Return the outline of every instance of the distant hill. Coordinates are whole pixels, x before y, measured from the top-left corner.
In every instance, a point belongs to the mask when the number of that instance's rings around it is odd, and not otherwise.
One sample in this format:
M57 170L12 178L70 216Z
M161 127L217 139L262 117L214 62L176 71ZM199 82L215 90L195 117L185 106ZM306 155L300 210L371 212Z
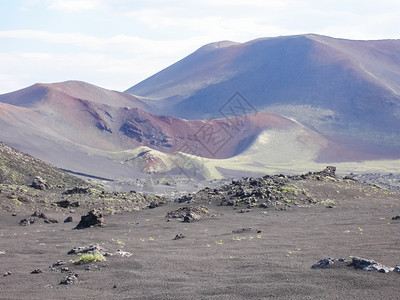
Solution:
M207 45L176 63L130 88L126 92L147 98L154 110L174 116L193 119L223 116L223 107L237 91L258 111L266 111L293 118L305 125L327 136L332 137L339 143L350 143L355 139L376 153L395 153L400 145L400 40L358 41L332 38L313 34L259 39L244 43L220 42ZM375 149L385 145L386 149Z
M55 187L59 185L65 187L65 186L70 187L82 185L87 185L87 183L80 179L60 171L60 170L40 160L12 148L1 142L0 143L0 183L5 184L30 185L36 176L39 176L46 180L49 185Z
M155 173L208 179L237 176L242 173L260 175L267 172L318 170L327 163L343 163L346 170L354 171L355 167L369 172L382 168L391 173L400 161L400 40L353 41L314 35L295 36L259 39L245 43L220 42L207 45L175 64L138 84L124 93L108 90L81 81L71 81L48 84L38 84L0 96L0 140L19 150L30 154L57 167L94 176L111 179L123 178L128 180L151 177Z
M148 173L171 170L177 167L174 159L170 157L179 152L198 157L213 159L225 159L236 156L249 148L265 130L272 130L281 133L293 132L293 137L303 141L304 147L324 152L326 140L300 124L284 117L268 113L260 113L254 112L244 117L236 117L207 120L188 120L166 116L157 116L146 111L147 105L133 96L100 88L86 83L69 81L64 83L48 84L36 84L27 88L0 96L0 138L15 147L62 168L91 175L107 178L140 177ZM186 167L193 168L189 163Z

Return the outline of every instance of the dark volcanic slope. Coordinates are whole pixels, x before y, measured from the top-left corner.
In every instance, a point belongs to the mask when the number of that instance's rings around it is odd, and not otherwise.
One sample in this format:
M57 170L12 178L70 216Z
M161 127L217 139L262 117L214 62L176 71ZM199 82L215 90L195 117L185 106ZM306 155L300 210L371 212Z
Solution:
M83 180L60 171L60 170L41 161L29 155L16 150L0 142L0 184L13 184L22 185L31 184L33 179L37 176L39 176L46 180L50 186L55 186L59 185L66 186L72 186L86 184Z
M294 117L304 124L311 126L324 133L343 133L377 143L399 144L400 106L400 40L354 41L315 35L301 35L297 36L258 39L243 44L228 42L223 42L206 45L187 57L131 88L126 92L158 100L151 103L171 115L187 118L199 118L215 115L237 90L258 110L270 110L283 115ZM376 137L384 133L384 137Z

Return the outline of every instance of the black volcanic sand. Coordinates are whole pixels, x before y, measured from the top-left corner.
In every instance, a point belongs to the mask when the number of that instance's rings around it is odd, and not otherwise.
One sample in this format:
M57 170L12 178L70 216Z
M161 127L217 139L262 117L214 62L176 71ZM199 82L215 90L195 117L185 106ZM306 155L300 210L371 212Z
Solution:
M188 204L171 203L157 208L106 216L106 228L95 227L81 230L72 230L78 223L81 212L56 211L45 213L61 221L57 224L46 224L40 221L25 227L19 225L19 221L30 215L21 213L16 216L4 212L0 213L0 299L250 299L275 298L298 299L398 299L400 291L400 274L392 272L387 274L357 270L344 264L327 269L310 269L313 264L325 257L344 258L351 261L351 255L375 260L390 267L400 263L400 221L391 218L400 214L400 196L381 189L373 194L355 189L344 189L329 198L341 203L331 208L325 205L317 205L307 208L296 207L291 210L279 211L272 209L252 208L249 212L241 213L230 206L220 206L216 203L197 203L209 207L209 216L197 222L184 223L176 219L166 220L165 214ZM68 262L78 257L67 254L73 247L98 244L110 253L120 249L133 253L131 257L111 256L106 261L77 266L69 263L70 270L78 275L78 283L70 285L59 285L68 274L50 270L49 266L60 260ZM71 224L62 222L69 214L75 219ZM30 274L33 269L42 269L44 273ZM177 234L184 234L184 238L173 240ZM315 187L323 190L319 183ZM3 276L9 270L11 275Z

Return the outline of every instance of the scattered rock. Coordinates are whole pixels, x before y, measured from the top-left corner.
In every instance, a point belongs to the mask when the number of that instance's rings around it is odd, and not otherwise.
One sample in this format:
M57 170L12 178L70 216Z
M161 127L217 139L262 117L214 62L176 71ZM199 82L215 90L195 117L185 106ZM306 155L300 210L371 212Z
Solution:
M187 202L189 203L193 198L193 197L190 193L185 195L184 195L178 199L179 204L180 203Z
M327 166L324 171L318 172L321 176L327 176L335 178L336 176L335 171L336 173L336 167L332 166Z
M80 206L80 203L78 201L72 202L71 200L67 199L68 200L64 200L56 202L56 205L63 208L78 207Z
M183 222L189 223L193 222L198 221L201 219L202 219L202 217L199 213L191 211L187 213L183 220Z
M328 268L332 266L335 262L335 259L333 258L326 258L319 261L311 267L314 269L319 268Z
M33 269L35 270L31 271L31 274L36 274L43 273L43 270L39 268L37 269Z
M81 217L81 219L79 223L75 228L76 229L82 229L94 226L103 227L105 227L106 224L102 214L101 212L95 210L93 210L87 213L87 215Z
M400 274L400 266L397 266L394 268L394 272Z
M82 194L86 194L90 193L90 188L88 187L74 187L74 188L66 190L62 193L65 195Z
M116 252L116 254L121 256L122 257L128 257L132 256L132 253L120 250L119 248Z
M400 216L399 215L394 217L393 216L392 220L400 220Z
M156 202L151 202L149 206L147 206L151 209L153 209L159 206L160 205Z
M395 268L385 266L372 260L365 259L356 257L353 257L351 265L355 268L367 271L377 271L383 273L387 273L391 271L394 271Z
M50 266L50 268L54 268L68 264L64 261L60 260L58 260L58 261Z
M45 181L42 177L39 176L36 176L33 180L31 186L36 189L44 190L48 188L49 188L49 184L48 186L46 179Z
M173 240L176 240L185 238L185 234L184 236L181 232L181 234L177 234Z
M67 285L72 284L76 284L78 281L78 274L75 274L71 273L63 279L60 283L61 284L65 284Z
M47 223L58 223L58 220L51 218L47 217L44 213L41 213L37 211L35 211L33 215L32 216L32 217L36 217L39 218L44 219L44 222Z
M4 273L3 276L5 277L6 276L10 276L12 274L11 271L8 271Z
M105 256L111 256L112 254L107 252L104 248L100 247L97 243L97 245L92 245L80 247L75 247L68 252L67 254L90 254L95 254L99 253Z
M236 207L239 213L244 213L249 212L249 209L257 208L281 210L285 210L292 209L296 207L307 207L321 202L320 198L312 198L308 190L297 185L297 181L306 180L326 180L337 181L342 179L336 179L336 168L332 166L328 166L325 170L319 172L309 173L302 175L284 176L286 175L266 175L261 178L244 178L236 180L232 180L231 182L213 189L206 187L192 194L184 195L179 198L175 199L175 202L184 203L190 203L194 202L199 203L213 203L224 206L232 206L234 210Z
M250 227L246 227L248 228L241 228L237 230L233 230L232 233L237 234L250 231L253 229Z
M62 273L67 272L69 272L69 267L67 266L63 267L62 266L61 271Z
M29 201L30 200L26 197L24 196L20 196L19 195L18 200L23 203L28 203Z
M64 220L64 223L72 222L73 220L74 219L70 216L68 217Z
M20 225L23 226L28 226L32 224L36 221L36 218L34 217L30 217L23 219L20 221Z
M175 218L185 219L186 216L187 221L193 221L201 219L203 215L208 214L208 208L204 206L194 205L192 206L188 206L182 207L174 211L168 212L166 216L166 218L170 219Z

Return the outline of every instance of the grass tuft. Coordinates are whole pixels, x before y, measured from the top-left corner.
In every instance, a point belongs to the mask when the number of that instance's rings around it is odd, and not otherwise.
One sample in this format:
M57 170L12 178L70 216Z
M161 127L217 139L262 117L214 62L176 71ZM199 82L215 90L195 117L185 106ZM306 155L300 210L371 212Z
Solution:
M99 253L95 253L97 254L84 254L79 257L74 263L77 264L84 264L99 261L106 261L106 259L103 254Z

